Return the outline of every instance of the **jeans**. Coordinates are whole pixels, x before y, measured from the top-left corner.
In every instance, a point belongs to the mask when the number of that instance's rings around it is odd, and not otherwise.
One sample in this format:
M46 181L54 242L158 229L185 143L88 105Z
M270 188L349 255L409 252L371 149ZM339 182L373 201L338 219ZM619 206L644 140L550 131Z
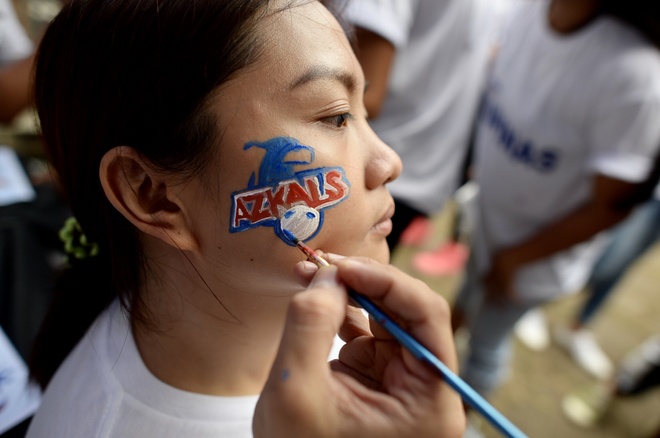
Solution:
M461 377L477 392L486 397L504 381L508 373L508 368L513 349L513 330L517 321L529 310L542 304L546 300L526 300L522 302L507 301L503 302L495 302L485 297L482 284L477 275L473 258L470 257L462 286L457 296L454 306L455 310L464 312L467 318L470 337L468 355L465 362L461 364Z
M623 222L614 229L611 242L596 264L586 287L590 292L589 296L578 315L578 322L582 325L587 324L606 299L630 266L648 249L660 238L660 200L654 198L640 206Z

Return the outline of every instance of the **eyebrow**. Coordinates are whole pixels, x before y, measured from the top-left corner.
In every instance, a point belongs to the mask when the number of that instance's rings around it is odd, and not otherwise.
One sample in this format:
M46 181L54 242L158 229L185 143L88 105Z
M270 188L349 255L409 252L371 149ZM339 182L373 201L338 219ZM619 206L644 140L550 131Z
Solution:
M330 79L335 80L341 83L350 91L356 90L357 85L357 81L354 76L342 70L323 66L317 66L309 69L299 77L293 81L289 88L290 91L311 82L322 79Z

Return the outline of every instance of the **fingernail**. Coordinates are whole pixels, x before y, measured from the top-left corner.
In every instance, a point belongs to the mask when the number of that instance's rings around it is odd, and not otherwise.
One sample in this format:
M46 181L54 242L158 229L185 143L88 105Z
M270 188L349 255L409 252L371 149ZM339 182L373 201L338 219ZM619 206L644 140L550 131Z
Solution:
M331 262L338 262L346 258L345 256L340 255L332 253L326 253L326 258Z
M361 266L365 265L365 261L364 260L359 258L352 257L350 258L343 258L346 259L342 261L343 266L344 265L355 266Z
M317 265L315 263L308 261L304 261L300 262L302 265L303 270L307 272L316 272L318 269Z
M338 284L336 273L337 273L336 267L332 266L330 266L319 269L313 278L309 286L337 286Z

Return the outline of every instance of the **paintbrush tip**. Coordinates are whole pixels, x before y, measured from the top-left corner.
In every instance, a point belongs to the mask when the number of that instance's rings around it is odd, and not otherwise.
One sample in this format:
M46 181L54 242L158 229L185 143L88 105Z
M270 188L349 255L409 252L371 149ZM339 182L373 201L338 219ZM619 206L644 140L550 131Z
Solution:
M299 239L291 232L288 230L284 228L282 228L282 231L286 238L295 244L297 244L299 243Z

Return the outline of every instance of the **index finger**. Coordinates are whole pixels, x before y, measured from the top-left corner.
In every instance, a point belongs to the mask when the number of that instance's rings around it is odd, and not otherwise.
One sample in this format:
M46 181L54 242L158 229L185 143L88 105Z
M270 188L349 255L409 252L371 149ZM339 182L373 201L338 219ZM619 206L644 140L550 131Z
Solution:
M388 313L405 322L410 334L434 354L451 369L455 371L457 367L457 361L455 351L453 347L453 336L451 331L449 306L444 298L429 288L425 283L406 274L394 267L359 258L348 258L338 263L338 277L343 283L357 292L381 304L383 309Z

